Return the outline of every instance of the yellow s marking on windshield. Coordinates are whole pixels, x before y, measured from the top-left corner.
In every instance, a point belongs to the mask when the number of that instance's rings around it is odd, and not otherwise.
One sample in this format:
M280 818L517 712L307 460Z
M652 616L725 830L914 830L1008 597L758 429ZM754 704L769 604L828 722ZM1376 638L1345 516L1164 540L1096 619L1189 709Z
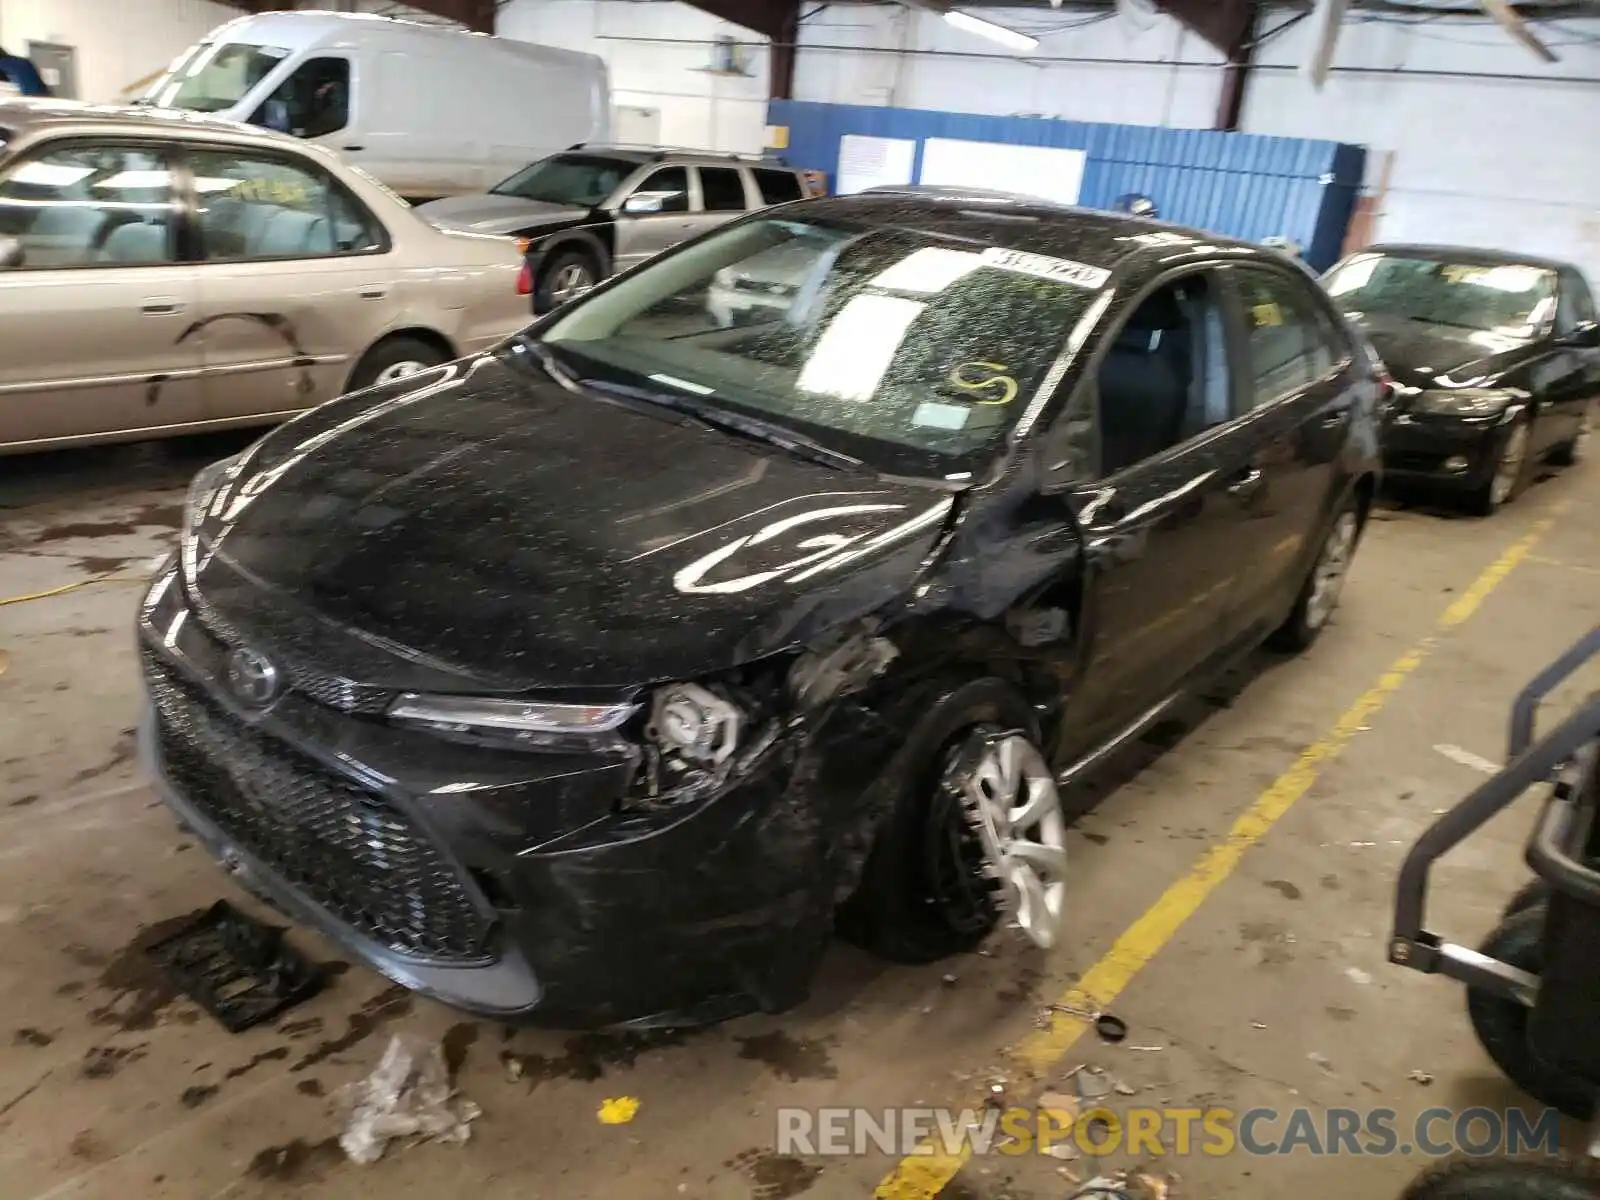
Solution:
M1010 403L1018 394L1019 386L1014 378L1007 374L1007 367L1003 364L980 360L960 363L952 369L946 380L952 386L975 397L975 404L1002 406Z

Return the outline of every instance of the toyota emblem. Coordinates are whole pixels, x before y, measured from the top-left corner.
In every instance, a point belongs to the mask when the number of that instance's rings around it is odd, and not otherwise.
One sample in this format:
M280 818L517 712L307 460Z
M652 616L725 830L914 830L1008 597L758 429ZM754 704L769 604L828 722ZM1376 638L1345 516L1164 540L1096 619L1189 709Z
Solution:
M228 661L228 680L234 695L242 702L253 707L262 707L270 703L278 694L280 686L280 674L275 665L260 652L247 648L234 650Z

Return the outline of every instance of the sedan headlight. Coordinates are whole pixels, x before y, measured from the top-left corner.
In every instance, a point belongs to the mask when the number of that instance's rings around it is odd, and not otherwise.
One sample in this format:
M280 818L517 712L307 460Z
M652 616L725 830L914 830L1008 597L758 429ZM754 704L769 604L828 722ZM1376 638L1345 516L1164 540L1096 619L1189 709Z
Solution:
M1506 391L1493 389L1460 388L1447 390L1433 389L1423 391L1416 400L1416 410L1432 414L1465 417L1488 417L1502 412L1514 397Z
M542 703L516 699L452 696L404 693L390 707L387 714L392 721L460 733L585 735L617 730L638 708L637 704L577 705Z

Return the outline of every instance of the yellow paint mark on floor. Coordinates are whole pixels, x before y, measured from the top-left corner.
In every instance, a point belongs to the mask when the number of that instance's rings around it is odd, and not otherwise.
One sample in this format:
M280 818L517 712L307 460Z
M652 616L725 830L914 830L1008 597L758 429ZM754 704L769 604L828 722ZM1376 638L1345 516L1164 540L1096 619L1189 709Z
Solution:
M1290 767L1238 817L1224 839L1212 847L1118 938L1110 950L1057 1003L1065 1008L1089 1012L1108 1007L1178 931L1245 855L1314 784L1320 773L1369 722L1435 648L1438 637L1469 619L1499 584L1530 554L1568 505L1556 506L1499 557L1443 612L1429 634L1399 657L1337 720L1325 735L1307 747ZM970 1157L968 1148L949 1154L940 1142L927 1142L903 1160L874 1189L875 1200L933 1200ZM1035 1079L1059 1061L1090 1026L1088 1020L1053 1012L1049 1026L1029 1036L1011 1052L1021 1070Z
M625 1097L607 1098L601 1103L597 1113L598 1120L603 1124L613 1125L626 1124L633 1120L640 1106L640 1102L636 1097Z

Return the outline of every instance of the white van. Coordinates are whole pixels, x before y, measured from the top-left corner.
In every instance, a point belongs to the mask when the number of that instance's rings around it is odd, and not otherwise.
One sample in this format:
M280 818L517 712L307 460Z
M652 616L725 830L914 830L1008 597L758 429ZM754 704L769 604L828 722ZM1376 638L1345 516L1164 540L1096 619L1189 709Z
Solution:
M606 65L598 56L374 15L293 10L246 16L224 24L179 57L139 100L141 104L205 112L287 132L323 144L411 201L483 191L531 162L579 143L609 138L610 98Z

